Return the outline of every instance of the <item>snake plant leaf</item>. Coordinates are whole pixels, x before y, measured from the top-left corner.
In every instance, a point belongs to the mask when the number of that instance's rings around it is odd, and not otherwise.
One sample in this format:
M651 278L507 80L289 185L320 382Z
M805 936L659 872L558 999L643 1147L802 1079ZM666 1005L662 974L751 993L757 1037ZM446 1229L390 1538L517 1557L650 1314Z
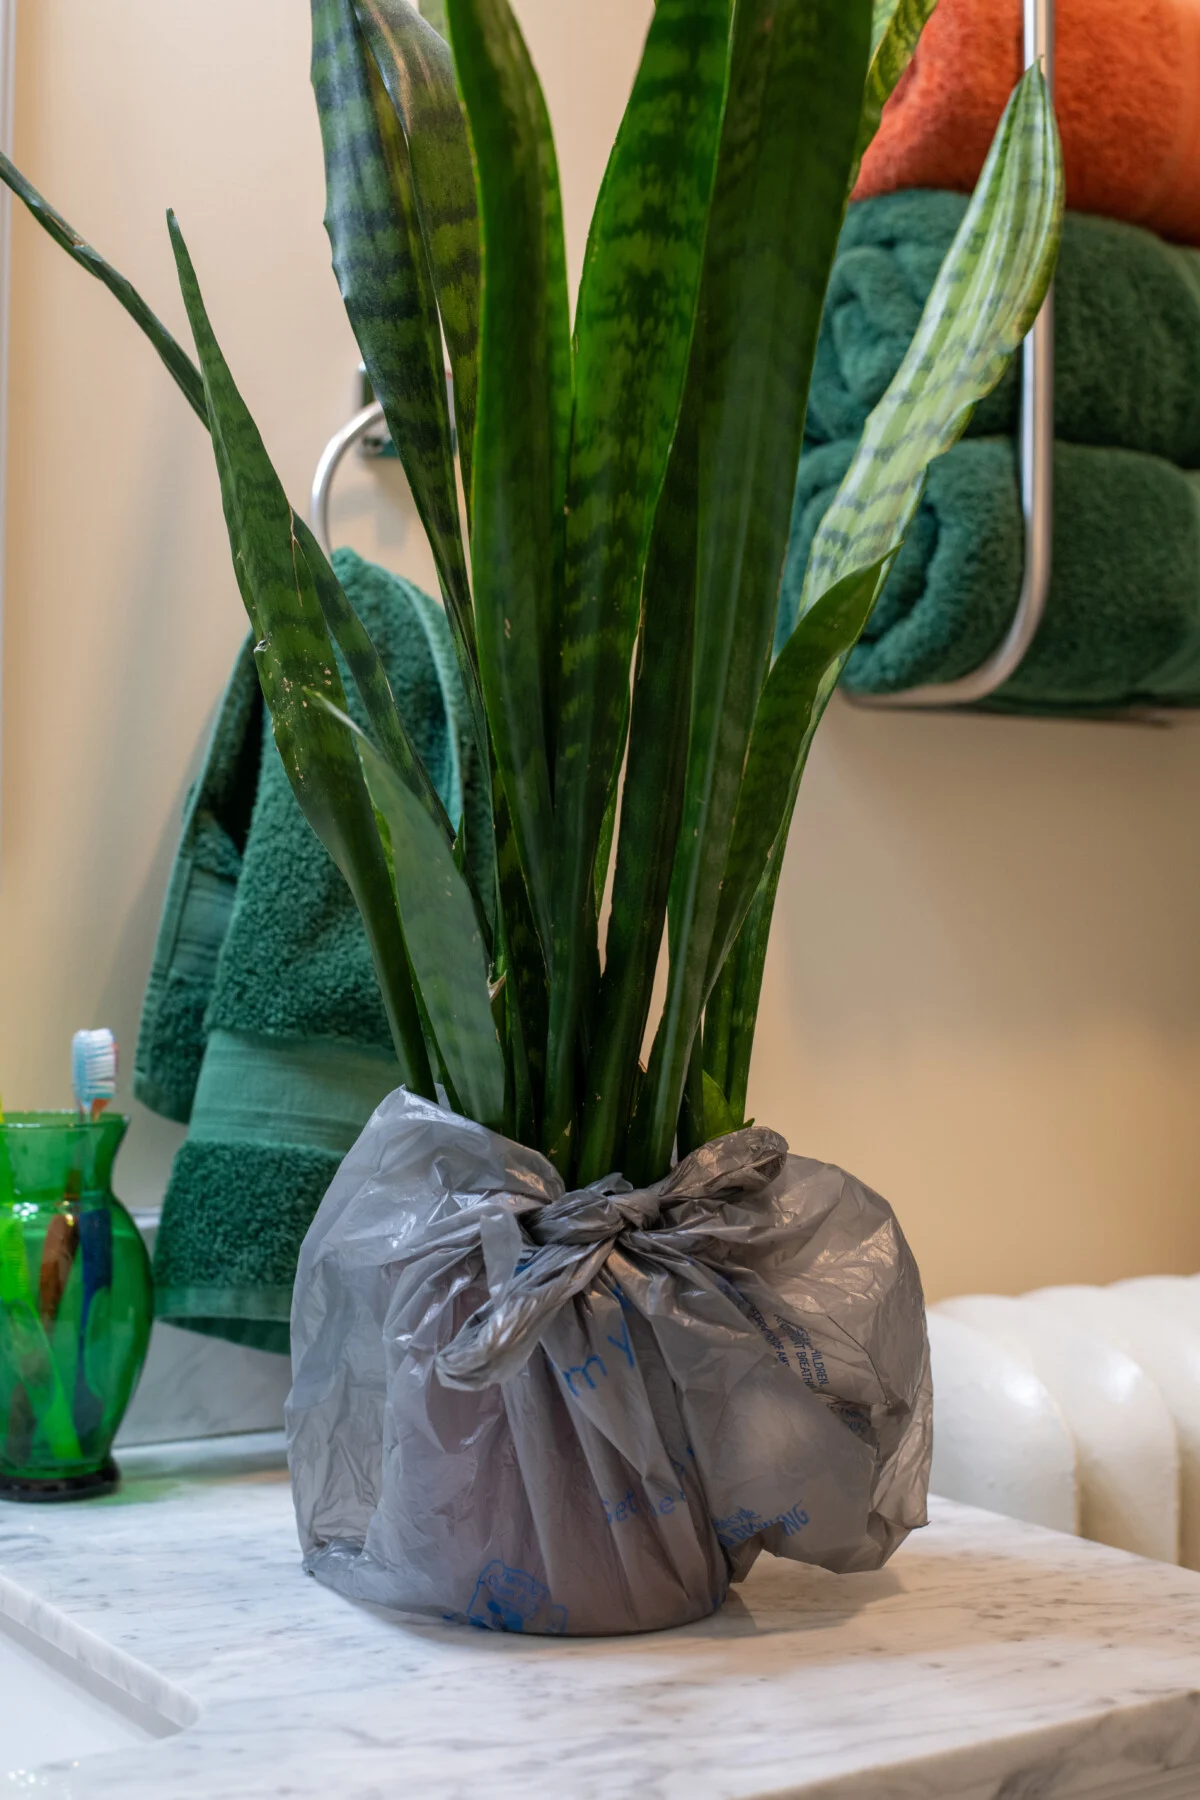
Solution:
M296 536L312 576L327 628L343 656L362 701L370 729L390 765L416 795L450 847L455 841L455 829L400 715L381 657L308 526L296 519Z
M654 525L644 578L643 621L635 672L628 756L621 802L621 822L593 1044L587 1067L577 1179L584 1185L623 1165L625 1141L666 917L668 893L682 808L689 726L697 552L695 391L692 387L680 423Z
M922 32L937 5L937 0L874 0L871 59L868 71L850 187L856 182L862 159L880 126L884 106L911 62Z
M703 1124L697 1143L704 1143L742 1128L735 1117L723 1090L707 1069L701 1068L701 1091L703 1107Z
M513 1134L525 1145L540 1142L544 1089L545 1048L548 1011L548 984L542 943L535 924L507 805L500 794L495 823L496 841L496 875L500 901L498 934L503 934L499 950L505 975L506 1061L508 1084L505 1103L511 1117Z
M760 697L739 797L710 956L708 976L709 988L728 956L775 847L779 844L782 824L791 811L809 747L848 656L870 616L885 570L880 562L847 575L830 589L800 622L772 667Z
M453 59L442 30L427 22L408 0L355 0L356 12L370 50L401 123L409 150L415 201L450 358L462 478L469 505L478 373L480 278L479 223L470 143L455 79Z
M891 387L870 418L851 467L813 542L796 631L847 581L875 565L885 572L919 503L926 467L962 434L975 403L996 384L1021 338L1033 322L1051 279L1061 230L1063 191L1061 155L1050 97L1041 71L1032 70L1022 79L1002 120L967 215L943 266L908 354ZM799 785L803 757L792 775L789 801L759 888L721 975L722 1007L730 1015L723 1059L718 1045L706 1063L728 1096L735 1115L744 1110L751 1049L782 854ZM784 662L795 632L775 665Z
M733 61L709 232L695 364L703 384L699 424L699 543L691 733L684 810L670 900L671 964L668 992L639 1111L636 1178L661 1175L668 1166L693 1039L700 1019L720 889L728 855L739 784L769 653L818 326L844 210L870 46L871 0L740 0L735 13Z
M353 740L344 725L306 702L307 690L319 691L344 710L344 694L312 575L297 537L295 517L213 334L189 254L174 216L168 217L180 283L203 373L206 404L236 575L257 640L256 664L282 761L299 804L345 878L360 909L394 1039L403 1082L432 1097L433 1082L412 987L412 978L385 860Z
M801 616L848 571L878 562L898 547L919 504L928 464L951 447L963 433L976 403L994 388L1039 311L1052 277L1061 235L1064 199L1061 149L1049 90L1041 70L1034 67L1019 82L997 130L975 193L932 289L915 336L893 382L868 419L850 467L814 538L799 607Z
M4 155L0 153L0 179L21 200L38 223L69 256L110 291L150 341L186 399L203 422L208 425L203 379L192 359L147 304L135 287L79 234Z
M339 286L372 386L381 404L433 552L481 756L487 767L486 730L478 684L469 584L460 526L439 316L417 210L408 147L399 120L357 23L353 0L312 0L312 79L320 120L326 167L326 224Z
M490 1006L488 957L474 900L455 859L452 846L419 797L367 737L319 693L308 697L354 736L373 802L386 823L391 842L396 897L406 944L422 1002L444 1067L449 1098L456 1110L484 1124L501 1128L504 1122L505 1061Z
M790 808L781 827L778 849L769 862L732 951L720 975L713 995L720 998L719 1010L726 1014L723 1060L709 1056L707 1012L705 1022L705 1067L724 1093L735 1121L745 1123L750 1065L771 925L783 864L783 848L787 842L792 816Z
M544 97L508 0L449 0L447 10L459 87L467 108L475 160L483 255L480 367L473 468L473 555L479 663L496 761L539 936L548 950L551 935L552 819L549 721L555 580L561 566L566 458L571 396L571 356L562 217L557 168Z
M574 1118L587 947L587 912L603 819L617 778L629 703L629 676L648 541L676 426L687 372L728 72L731 0L659 0L591 225L575 320L575 394L567 488L566 562L559 649L561 676L556 737L554 926L547 1084L547 1136L552 1145L569 1129Z
M420 10L423 17L443 39L448 39L449 33L445 0L420 0Z

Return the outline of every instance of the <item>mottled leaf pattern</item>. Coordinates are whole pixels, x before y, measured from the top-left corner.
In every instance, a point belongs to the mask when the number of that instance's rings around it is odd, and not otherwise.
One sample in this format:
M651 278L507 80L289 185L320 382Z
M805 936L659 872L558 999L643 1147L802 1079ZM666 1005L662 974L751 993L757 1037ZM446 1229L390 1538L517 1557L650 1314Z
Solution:
M435 558L480 751L486 767L486 730L478 687L469 584L461 534L439 318L414 191L408 147L397 116L358 25L353 0L312 0L313 43L312 78L321 126L326 172L326 221L339 287L375 393L381 403Z
M643 565L686 376L728 69L730 0L660 0L592 222L576 316L575 396L568 477L565 581L560 630L555 807L554 921L546 1136L552 1149L572 1127L576 1108L580 1022L588 954L587 911L603 818L620 761Z
M560 563L571 386L571 361L561 203L546 104L508 0L450 0L447 9L458 81L470 114L485 265L473 478L473 559L480 668L496 760L538 931L547 950L551 939L552 837L551 766L548 727L555 582Z
M866 82L851 184L856 180L861 160L880 126L883 108L911 61L924 27L935 9L938 0L874 0L871 59Z
M700 381L697 592L691 727L684 812L671 891L671 964L667 998L640 1107L635 1171L662 1170L669 1162L692 1044L700 1022L716 914L744 761L771 642L816 339L830 269L842 220L870 41L871 0L740 0L735 15L732 72L709 230L700 325L693 360Z
M628 757L621 804L621 823L601 985L585 1094L578 1178L587 1183L622 1165L640 1051L650 1011L681 813L687 753L696 579L696 423L693 391L676 437L652 535L645 576L644 615L635 675Z
M1051 99L1041 70L1033 69L1021 80L1000 123L975 194L931 292L915 337L893 382L869 418L852 463L813 540L800 608L802 613L847 572L884 559L898 545L918 507L928 464L949 449L963 433L976 403L994 387L1037 314L1052 277L1061 234L1063 195L1061 152Z
M407 0L355 0L357 15L404 132L409 150L415 201L450 358L463 481L469 501L478 373L480 278L479 222L468 130L456 87L452 55L444 38L444 19L436 31Z

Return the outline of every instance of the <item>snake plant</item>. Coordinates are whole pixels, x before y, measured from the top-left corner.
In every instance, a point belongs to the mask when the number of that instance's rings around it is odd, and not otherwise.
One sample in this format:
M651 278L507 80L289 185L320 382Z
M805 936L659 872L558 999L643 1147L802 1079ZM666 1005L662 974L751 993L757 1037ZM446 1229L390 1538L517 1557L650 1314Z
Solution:
M792 812L812 736L918 505L926 466L955 440L1030 326L1050 281L1061 227L1062 166L1051 104L1039 70L1017 87L906 362L878 408L815 542L795 632L771 664L772 637L821 309L854 172L934 0L659 0L593 218L572 326L555 150L542 91L508 0L444 0L434 25L405 0L312 0L313 76L327 167L327 230L348 314L431 543L491 809L486 835L446 815L398 712L377 654L313 536L290 506L219 348L178 223L168 221L198 363L177 344L137 293L6 163L3 176L67 252L107 284L147 334L212 438L233 555L278 747L301 807L346 877L360 908L394 1036L400 1081L545 1151L570 1181L591 1181L618 1167L640 1183L663 1174L673 1154L741 1124L768 931ZM358 686L367 732L347 718L342 672ZM652 998L665 936L666 996L651 1035ZM459 467L444 374L449 354Z

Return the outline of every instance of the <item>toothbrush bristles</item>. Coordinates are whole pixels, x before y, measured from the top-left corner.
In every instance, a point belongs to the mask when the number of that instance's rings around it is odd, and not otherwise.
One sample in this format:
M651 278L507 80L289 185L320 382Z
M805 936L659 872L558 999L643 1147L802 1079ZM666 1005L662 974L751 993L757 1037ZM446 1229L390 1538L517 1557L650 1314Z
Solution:
M117 1063L117 1045L112 1032L107 1029L76 1032L72 1041L72 1083L79 1112L84 1121L95 1120L116 1091Z

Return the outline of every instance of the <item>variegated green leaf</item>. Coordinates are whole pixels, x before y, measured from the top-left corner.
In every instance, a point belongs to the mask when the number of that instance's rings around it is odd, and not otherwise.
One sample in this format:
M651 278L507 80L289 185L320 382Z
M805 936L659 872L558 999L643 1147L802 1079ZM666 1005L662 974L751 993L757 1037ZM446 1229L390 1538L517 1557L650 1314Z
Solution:
M561 203L555 155L544 98L508 0L449 0L447 10L459 86L468 111L475 159L484 266L479 385L473 469L473 558L479 662L495 754L537 929L547 950L551 939L552 823L549 723L555 579L560 568L571 386L571 358Z
M400 120L408 144L415 200L451 362L460 462L469 505L478 373L480 262L479 222L468 132L457 90L452 55L444 39L407 0L355 0L355 8L372 54Z
M708 980L709 988L730 952L775 847L779 845L782 823L791 813L808 749L849 654L870 616L884 571L878 563L842 578L800 621L771 670L759 700L741 788L710 955Z
M678 414L688 364L728 69L731 0L659 0L592 223L575 321L575 396L568 475L565 592L561 617L555 793L555 905L547 1082L547 1141L553 1156L575 1119L580 1031L588 952L588 909L603 818L616 780L629 704L629 673L646 551Z
M399 120L358 25L353 0L312 0L312 78L320 120L326 167L326 220L339 287L375 393L380 402L434 554L483 767L487 767L486 730L478 683L469 585L460 527L439 315L418 214L408 147Z
M851 185L855 183L862 158L879 128L884 106L911 62L922 32L937 5L937 0L874 0L871 59L866 83Z
M433 1083L413 993L411 974L372 809L349 730L307 701L308 690L323 694L344 710L344 694L312 575L298 540L295 517L213 334L183 237L172 215L170 225L180 282L198 354L235 571L256 638L256 664L282 761L302 810L343 874L359 906L396 1045L403 1080L417 1091L433 1096Z
M455 831L443 804L400 715L381 657L309 528L301 521L295 520L296 535L312 575L326 625L343 656L362 701L369 725L386 760L415 794L449 846L454 845Z
M701 316L693 362L702 383L699 416L699 547L691 731L684 810L670 897L671 966L666 1002L639 1107L633 1180L654 1179L668 1168L692 1045L703 1008L712 939L744 761L769 654L818 326L844 208L870 45L871 0L738 0L725 122L708 236Z
M783 854L791 824L790 810L782 823L778 849L772 856L714 993L725 1016L725 1035L721 1060L709 1056L706 1016L705 1066L726 1096L731 1113L738 1123L745 1123L750 1065L772 918L783 865Z
M0 154L0 178L23 203L41 226L71 258L106 287L144 332L190 405L207 426L203 379L195 364L133 286L72 227L4 155Z
M504 1059L490 1005L488 959L474 902L446 837L413 790L346 716L334 713L344 729L353 733L374 804L384 819L391 842L397 904L421 999L440 1053L451 1103L458 1111L489 1126L502 1127L504 1120ZM311 695L312 702L320 707L322 696Z
M844 574L882 560L899 545L919 504L928 464L958 441L977 402L995 386L1040 308L1052 278L1061 233L1063 202L1061 149L1050 94L1040 69L1030 69L1018 86L1001 121L974 196L929 297L916 335L892 384L868 420L853 461L813 540L800 607L802 615Z
M621 823L596 1020L587 1068L577 1180L587 1184L622 1166L640 1054L651 1004L682 807L689 728L697 553L697 466L695 392L692 388L676 436L652 534L644 581L643 617L634 682L628 756L621 801Z
M1063 190L1061 156L1050 97L1040 70L1025 75L1002 120L970 208L946 258L905 362L868 424L851 467L813 542L797 631L849 580L895 553L918 506L927 464L962 435L974 404L995 385L1039 309L1052 275L1061 229ZM767 943L783 851L803 767L793 767L788 803L767 868L721 978L730 1023L723 1068L709 1062L737 1114L743 1108ZM788 655L794 632L776 666Z

